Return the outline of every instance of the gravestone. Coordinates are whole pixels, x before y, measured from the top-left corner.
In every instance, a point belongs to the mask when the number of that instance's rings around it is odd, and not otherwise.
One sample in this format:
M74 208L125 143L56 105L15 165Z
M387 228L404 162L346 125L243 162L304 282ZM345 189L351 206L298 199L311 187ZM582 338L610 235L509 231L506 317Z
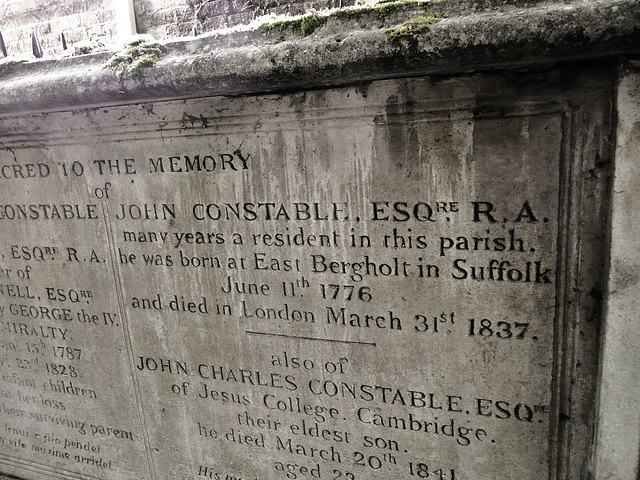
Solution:
M616 116L611 103L618 80L616 61L602 60L454 75L380 75L363 83L318 80L317 88L307 88L308 76L287 91L220 91L149 94L132 85L122 100L86 102L80 89L77 104L20 110L12 100L32 87L11 86L0 122L0 160L2 243L0 258L0 470L27 479L355 479L526 480L587 478L594 451L602 309L607 284L608 236ZM160 82L151 75L149 91Z

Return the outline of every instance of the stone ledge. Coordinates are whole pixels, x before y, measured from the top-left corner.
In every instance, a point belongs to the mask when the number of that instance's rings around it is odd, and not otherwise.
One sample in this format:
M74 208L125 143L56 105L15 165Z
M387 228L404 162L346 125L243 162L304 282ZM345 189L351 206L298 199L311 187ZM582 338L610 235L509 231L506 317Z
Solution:
M113 73L102 68L112 54L106 53L56 60L36 61L15 66L12 72L0 78L0 114L7 115L30 112L63 110L91 105L105 105L202 96L250 94L361 82L403 76L464 73L486 69L537 65L561 61L594 59L640 52L640 0L612 0L565 3L545 3L527 7L517 5L476 14L465 12L457 2L433 2L433 11L447 16L426 33L399 43L389 42L379 22L332 20L308 37L258 29L175 41L167 44L168 53L138 81L129 77L119 82ZM399 23L422 11L414 9L397 18Z

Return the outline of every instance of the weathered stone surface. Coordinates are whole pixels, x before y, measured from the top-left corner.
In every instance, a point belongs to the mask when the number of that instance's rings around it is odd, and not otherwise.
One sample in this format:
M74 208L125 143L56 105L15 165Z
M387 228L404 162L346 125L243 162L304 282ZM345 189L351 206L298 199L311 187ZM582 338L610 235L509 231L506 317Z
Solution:
M638 381L636 253L637 64L616 70L621 56L639 51L640 2L446 1L433 6L444 19L420 36L390 44L383 29L425 12L410 8L381 22L375 15L343 23L332 18L306 38L293 31L251 31L179 41L140 79L117 80L104 66L111 54L19 65L0 78L0 294L0 470L30 480L57 478L141 479L232 478L271 480L289 478L424 478L455 479L555 480L630 478L638 476L638 404L633 387ZM238 15L231 6L208 2L207 18Z
M220 29L246 24L263 15L274 14L300 15L312 10L324 10L332 8L345 7L355 4L355 0L326 0L306 2L301 0L239 0L231 1L227 0L205 1L184 0L180 2L161 0L138 0L134 2L138 33L151 35L159 39L174 37L198 35Z
M459 78L428 77L379 81L364 85L267 95L173 100L4 117L0 122L2 265L0 381L0 464L5 472L36 480L55 478L135 479L232 478L271 480L290 478L411 478L532 480L585 478L594 414L598 326L592 316L599 306L596 293L602 278L611 130L612 67L582 65L536 73L482 74Z
M628 386L640 384L640 334L637 323L640 295L639 269L637 252L640 247L636 210L640 185L638 134L640 130L640 78L637 61L625 65L619 84L617 100L618 121L615 178L613 185L612 210L611 256L609 271L608 296L602 358L602 377L598 443L595 457L597 478L637 478L639 465L634 459L640 458L640 450L637 442L620 442L621 438L640 438L640 404L634 388Z
M301 37L294 32L284 36L259 30L170 43L168 54L146 72L143 81L127 77L120 83L113 73L103 68L109 58L108 54L53 61L34 62L16 67L12 74L0 77L0 113L52 110L73 106L135 102L160 99L276 91L359 82L404 75L449 74L510 66L540 64L589 58L604 58L637 51L640 44L640 3L636 0L618 0L610 2L579 2L541 5L477 15L461 12L433 25L429 32L398 45L388 41L382 24L375 19L345 24L334 19L310 37ZM399 25L409 17L424 14L421 9L409 10L396 18ZM445 14L450 4L438 1L433 10ZM460 9L459 4L453 3L451 9Z

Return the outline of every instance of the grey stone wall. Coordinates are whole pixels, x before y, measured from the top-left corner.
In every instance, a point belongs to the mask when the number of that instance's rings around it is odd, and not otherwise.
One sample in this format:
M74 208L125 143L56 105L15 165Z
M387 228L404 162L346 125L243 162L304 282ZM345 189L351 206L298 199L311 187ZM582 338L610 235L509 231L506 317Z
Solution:
M114 8L111 0L0 0L0 29L9 55L29 55L32 51L32 32L36 35L46 56L57 56L63 53L62 33L70 49L89 42L109 45L117 42L117 31ZM163 0L133 0L138 34L147 34L159 39L197 35L237 25L247 24L257 17L268 14L285 14L298 15L313 9L317 10L354 5L355 0Z
M312 1L298 0L183 0L179 1L165 0L135 0L134 3L138 33L151 35L157 39L201 34L215 30L248 23L257 17L268 14L285 14L298 15L313 9L318 10L353 5L356 0L316 0Z
M32 50L31 34L35 32L46 55L62 54L63 48L61 38L63 33L68 45L90 40L110 43L116 35L115 13L109 0L0 0L0 29L9 55L30 54Z
M443 439L441 452L419 437L395 437L407 445L401 466L416 465L433 452L477 480L629 480L638 478L640 402L634 388L640 378L638 242L639 237L640 139L640 0L582 1L444 0L431 5L443 19L428 29L391 42L385 32L425 13L419 6L407 6L382 21L373 13L355 20L330 17L307 37L291 27L220 33L166 42L167 51L140 76L119 76L107 68L112 53L30 62L0 70L0 154L15 179L1 172L3 201L37 205L47 202L103 202L102 218L122 207L120 238L132 230L184 234L201 226L188 217L192 202L248 198L339 202L365 192L364 200L446 198L462 197L466 206L490 200L520 209L513 196L552 213L530 232L531 254L551 256L561 284L534 305L530 292L472 287L461 293L397 283L394 292L378 278L379 311L391 313L388 299L431 310L450 301L468 313L458 325L475 329L437 334L448 339L415 340L375 338L384 354L356 353L353 364L374 357L347 380L355 382L372 372L395 386L442 382L455 400L465 388L483 423L508 421L486 411L493 394L516 397L537 371L532 395L548 395L529 404L548 417L509 428L475 456ZM278 344L248 348L237 325L224 318L216 324L165 309L166 330L159 327L158 316L131 310L124 300L168 292L196 298L213 290L212 276L197 273L179 276L157 263L146 277L122 260L112 229L42 223L22 225L2 230L3 252L13 243L37 244L94 248L125 273L97 265L58 268L54 258L42 262L34 288L82 287L101 296L82 307L105 313L120 302L117 314L135 328L96 334L80 309L69 344L93 355L81 367L105 395L97 409L62 392L44 392L67 402L68 411L103 425L136 425L130 410L135 401L147 419L146 465L160 465L157 475L144 476L143 447L118 446L119 438L104 439L106 454L141 469L94 475L91 466L64 462L6 444L0 447L0 470L28 480L118 478L202 478L220 464L237 478L279 478L272 454L246 454L247 445L216 447L212 434L199 429L203 419L254 428L224 406L174 391L171 377L144 366L140 384L120 380L126 362L150 354L187 359L272 368L266 353L286 351ZM162 38L199 34L273 11L284 12L318 5L297 2L262 4L154 0L135 3L139 32ZM107 160L177 159L228 146L251 150L256 167L243 178L187 178L181 167L130 172L95 169ZM55 20L81 14L82 2L0 0L0 26L11 49L9 27L50 25L39 34L55 48ZM476 333L474 317L498 311L508 321L533 318L546 337L546 347L506 346ZM125 217L124 206L148 201L180 202L184 218L140 225ZM484 235L468 210L465 219L428 235ZM43 161L51 163L51 183L18 174ZM335 426L361 435L365 430L345 415ZM409 478L406 468L356 478ZM28 424L24 428L68 435L67 429ZM60 165L88 165L73 178ZM277 460L301 462L298 453L282 451ZM0 428L20 422L0 411ZM535 355L531 362L513 354L520 348ZM321 301L319 288L299 302ZM19 409L36 397L11 399ZM21 258L5 259L17 268L26 264ZM409 325L401 334L427 333ZM43 328L51 325L38 318L27 320ZM452 416L472 415L454 406ZM321 360L324 349L307 349ZM232 167L223 175L245 175ZM488 260L491 250L472 255ZM57 474L62 465L75 475ZM14 396L15 383L4 389ZM345 401L338 408L355 410Z

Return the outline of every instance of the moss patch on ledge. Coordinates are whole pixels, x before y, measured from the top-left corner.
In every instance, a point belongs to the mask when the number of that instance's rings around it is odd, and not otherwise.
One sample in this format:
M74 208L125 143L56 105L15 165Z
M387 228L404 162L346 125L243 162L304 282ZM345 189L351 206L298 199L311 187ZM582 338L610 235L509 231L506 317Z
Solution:
M431 25L440 21L442 18L435 14L425 14L427 15L412 18L404 23L401 28L396 29L394 28L385 30L385 33L389 41L398 43L403 39L410 39L417 35L424 33L430 29Z
M167 50L165 46L146 38L139 38L127 44L124 51L112 57L105 66L104 68L114 71L118 79L122 80L127 71L132 78L140 79L144 77L144 69L152 67Z
M7 74L11 73L14 67L19 64L27 62L27 60L8 60L10 61L6 61L0 62L0 77Z
M314 12L300 17L268 23L263 24L259 27L266 32L279 31L282 35L286 30L296 32L301 36L307 36L323 26L330 19L335 19L343 22L347 22L351 20L359 20L363 17L368 16L375 16L383 24L386 22L387 18L399 12L408 7L420 6L423 9L427 17L440 19L440 17L428 11L429 6L433 3L432 1L416 0L406 0L403 1L384 3L375 6L357 7L350 7L332 11L326 14L322 14ZM436 19L430 23L435 23Z

